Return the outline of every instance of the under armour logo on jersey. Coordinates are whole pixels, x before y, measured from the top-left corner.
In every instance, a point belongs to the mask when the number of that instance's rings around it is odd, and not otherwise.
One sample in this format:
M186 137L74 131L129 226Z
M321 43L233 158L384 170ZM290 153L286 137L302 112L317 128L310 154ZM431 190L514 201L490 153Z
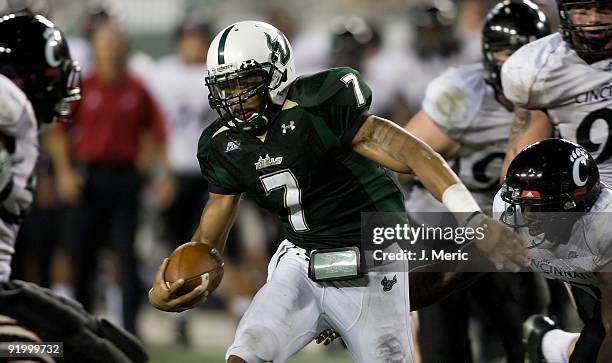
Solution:
M229 141L226 146L226 150L225 151L226 153L229 152L236 150L240 148L240 142L238 141Z
M386 276L385 276L381 282L381 284L383 287L383 291L386 292L390 291L393 287L393 285L397 283L397 277L395 274L392 280L388 280Z
M576 186L580 187L586 185L588 180L587 165L586 161L587 157L583 150L579 149L574 149L569 160L573 162L572 171L573 180Z
M290 121L288 125L284 124L281 125L281 126L283 130L283 134L286 134L287 132L287 130L291 130L291 131L295 129L296 127L294 121Z
M258 170L269 167L270 166L276 165L280 165L282 163L283 157L281 157L271 158L267 153L264 159L260 155L258 160L255 164L256 170Z

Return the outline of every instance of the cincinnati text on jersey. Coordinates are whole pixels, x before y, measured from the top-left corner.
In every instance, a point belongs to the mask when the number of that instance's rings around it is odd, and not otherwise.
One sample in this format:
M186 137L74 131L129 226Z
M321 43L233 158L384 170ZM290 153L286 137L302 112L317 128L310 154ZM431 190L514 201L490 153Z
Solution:
M592 90L579 94L575 98L575 103L581 104L584 103L593 103L605 101L612 98L612 85L608 84L603 86L596 89Z

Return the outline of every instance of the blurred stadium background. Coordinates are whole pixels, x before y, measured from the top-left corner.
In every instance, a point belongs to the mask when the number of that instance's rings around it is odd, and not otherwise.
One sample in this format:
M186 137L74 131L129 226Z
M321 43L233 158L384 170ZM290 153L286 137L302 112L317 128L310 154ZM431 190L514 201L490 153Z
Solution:
M87 42L83 25L92 14L102 11L119 23L129 37L130 68L147 87L155 88L154 78L164 77L158 62L176 52L174 35L185 19L197 19L207 24L213 34L232 22L240 20L263 20L274 24L287 34L294 48L298 74L332 66L343 56L356 57L362 62L352 65L366 74L373 89L375 107L398 123L404 122L414 113L427 81L449 65L478 61L481 57L479 35L484 15L497 2L490 0L457 0L451 3L456 9L447 9L448 0L384 0L276 0L260 1L238 0L136 0L95 1L76 0L0 0L0 13L6 13L27 6L35 12L45 14L72 38L73 56L86 65ZM161 260L177 245L185 241L170 241L165 231L167 201L149 180L142 187L139 220L134 247L137 255L137 265L133 266L142 282L142 288L138 290L141 306L136 318L136 332L149 348L152 363L220 362L232 339L236 323L252 295L265 279L265 259L281 240L273 218L248 205L239 218L239 226L231 243L238 244L233 261L233 271L227 271L221 287L202 308L177 315L157 311L146 303L146 291ZM42 158L39 177L37 207L24 227L15 262L15 278L32 281L68 295L74 295L74 287L80 277L72 267L69 239L81 242L84 238L65 213L66 205L58 195L56 181L49 159ZM450 12L453 34L458 40L461 56L424 60L415 52L415 33L418 29L410 10L422 3ZM116 256L106 247L97 257L101 263L96 271L97 279L86 281L95 291L94 312L121 324L121 290L113 277L120 274ZM290 362L350 362L348 354L338 341L330 347L310 345ZM428 76L402 64L430 65ZM200 75L201 97L205 100L207 92L204 85L205 68L202 64ZM352 33L346 43L342 37L348 30ZM359 23L369 24L370 34ZM352 15L363 19L347 21ZM174 101L157 99L160 104ZM151 93L158 97L159 92L152 88ZM543 1L547 7L555 1ZM183 232L189 235L193 230Z

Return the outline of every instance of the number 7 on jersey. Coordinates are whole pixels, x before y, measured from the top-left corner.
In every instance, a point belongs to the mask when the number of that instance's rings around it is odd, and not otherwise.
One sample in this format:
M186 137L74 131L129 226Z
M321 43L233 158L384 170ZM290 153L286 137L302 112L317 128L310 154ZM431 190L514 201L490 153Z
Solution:
M261 176L260 179L267 194L269 194L278 189L284 189L284 197L283 199L285 207L289 210L288 216L289 222L294 230L294 231L299 232L307 231L309 229L306 223L301 202L301 191L297 179L290 170L286 169L275 173Z
M348 87L348 86L352 86L356 97L357 102L357 106L360 107L366 104L366 100L364 95L362 91L357 78L355 74L351 73L347 73L347 74L343 76L340 80Z

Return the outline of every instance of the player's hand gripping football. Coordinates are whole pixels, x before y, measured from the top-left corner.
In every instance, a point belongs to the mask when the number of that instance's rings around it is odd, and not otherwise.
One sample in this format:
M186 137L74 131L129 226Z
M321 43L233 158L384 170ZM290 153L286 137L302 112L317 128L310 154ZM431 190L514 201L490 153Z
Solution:
M168 286L164 279L164 273L170 259L166 258L162 263L156 273L154 283L148 294L149 301L151 305L160 310L170 312L181 312L198 306L205 302L208 292L201 285L187 293L181 295L179 292L185 281L182 279L177 280Z
M499 221L489 217L485 217L482 221L474 226L475 228L484 227L483 239L475 238L474 243L479 250L493 263L498 270L504 270L516 272L529 263L529 258L525 244L522 238L510 228Z

